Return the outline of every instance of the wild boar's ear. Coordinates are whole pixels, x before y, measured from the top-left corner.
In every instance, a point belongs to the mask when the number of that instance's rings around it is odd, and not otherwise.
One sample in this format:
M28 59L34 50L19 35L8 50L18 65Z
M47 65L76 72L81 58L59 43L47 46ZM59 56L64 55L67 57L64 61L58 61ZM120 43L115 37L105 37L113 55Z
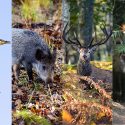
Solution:
M46 57L45 56L41 49L37 49L36 52L35 56L38 61L42 61L40 60Z

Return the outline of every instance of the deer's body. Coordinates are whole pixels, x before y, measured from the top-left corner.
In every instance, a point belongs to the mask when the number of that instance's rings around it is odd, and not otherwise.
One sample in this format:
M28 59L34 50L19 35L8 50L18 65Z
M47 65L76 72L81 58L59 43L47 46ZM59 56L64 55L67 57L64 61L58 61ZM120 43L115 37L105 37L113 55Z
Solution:
M90 55L91 51L87 49L83 48L82 47L79 51L80 55L79 54L79 59L77 65L77 74L83 76L90 76L92 72L92 68L90 62Z

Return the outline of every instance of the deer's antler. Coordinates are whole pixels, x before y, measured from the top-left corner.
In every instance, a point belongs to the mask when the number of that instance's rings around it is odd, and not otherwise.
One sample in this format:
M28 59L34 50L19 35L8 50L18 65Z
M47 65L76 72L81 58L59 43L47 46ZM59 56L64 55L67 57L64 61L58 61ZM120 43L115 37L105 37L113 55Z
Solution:
M112 31L110 27L110 32L109 34L105 26L104 25L100 27L106 37L105 39L101 40L98 42L94 44L93 45L91 41L89 48L90 46L91 48L95 46L98 46L104 44L108 41L112 34ZM93 41L93 40L92 39L92 41Z
M74 32L74 39L70 39L69 37L67 38L67 36L72 27L72 26L67 30L68 23L65 26L63 32L62 38L63 38L64 42L68 44L71 44L79 47L82 47L82 45L81 45L80 41L78 40L78 37L76 32ZM67 31L66 31L67 30Z
M69 23L67 23L64 28L62 37L65 43L69 44L74 45L80 48L92 48L92 47L101 45L106 43L111 36L112 35L112 31L110 27L110 33L108 33L108 32L104 25L103 25L100 27L106 37L105 39L101 40L98 42L94 44L92 44L94 40L94 37L92 37L92 38L89 45L86 47L82 46L78 38L78 36L76 32L74 32L73 36L74 34L74 38L72 39L71 39L68 37L67 36L72 27L72 25L67 31L68 24Z

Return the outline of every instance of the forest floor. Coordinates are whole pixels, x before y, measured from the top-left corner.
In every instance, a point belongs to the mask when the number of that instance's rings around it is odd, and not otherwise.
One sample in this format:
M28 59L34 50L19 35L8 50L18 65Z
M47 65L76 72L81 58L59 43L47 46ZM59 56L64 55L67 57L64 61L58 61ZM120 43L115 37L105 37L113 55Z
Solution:
M81 77L76 74L76 66L67 65L63 64L63 70L60 82L59 80L55 80L52 86L47 86L42 82L35 80L34 80L33 84L28 84L27 81L27 75L25 71L21 69L21 72L20 79L18 84L13 83L12 89L13 103L12 108L13 106L13 125L24 125L28 124L33 125L62 125L60 124L67 125L96 125L103 124L108 125L112 124L112 101L111 97L112 91L112 73L110 70L106 70L98 68L99 66L98 62L94 63L91 64L95 65L93 67L93 72L91 77ZM112 63L108 63L109 68L111 64ZM34 76L36 79L36 75L34 72ZM100 65L102 65L101 63L100 61ZM103 61L103 65L104 67L104 63ZM96 68L96 64L98 65Z
M124 103L113 102L112 100L112 121L113 125L125 125L125 103L123 104ZM93 77L99 79L104 80L102 81L106 81L106 83L110 83L108 84L112 83L112 72L109 70L104 70L97 68L94 66L93 65L93 70L94 72L92 74Z

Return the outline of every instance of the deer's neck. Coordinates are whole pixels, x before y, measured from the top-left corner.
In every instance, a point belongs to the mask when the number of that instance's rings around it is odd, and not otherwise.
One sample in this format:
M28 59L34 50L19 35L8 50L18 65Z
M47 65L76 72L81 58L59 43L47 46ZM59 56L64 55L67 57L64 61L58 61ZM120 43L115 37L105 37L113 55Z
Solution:
M91 65L89 59L88 61L84 61L80 59L78 61L77 67L77 71L78 75L86 76L90 76L92 71Z

